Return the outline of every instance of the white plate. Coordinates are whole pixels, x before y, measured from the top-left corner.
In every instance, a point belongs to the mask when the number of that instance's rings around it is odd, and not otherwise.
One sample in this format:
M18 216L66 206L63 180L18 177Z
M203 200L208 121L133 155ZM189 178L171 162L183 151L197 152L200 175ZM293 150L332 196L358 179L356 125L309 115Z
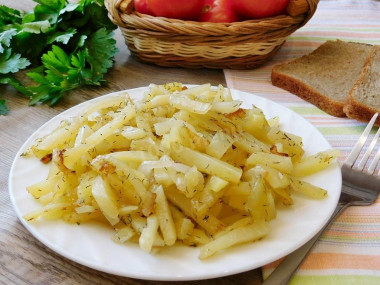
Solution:
M308 178L307 180L328 190L329 194L328 198L319 201L294 196L294 205L290 208L279 210L276 219L271 222L271 230L269 235L260 241L235 247L204 261L198 259L199 249L181 246L177 246L164 250L157 254L148 254L133 244L120 245L110 240L114 230L95 224L70 225L61 221L40 221L36 223L28 223L23 220L23 215L41 206L27 193L25 187L45 178L49 167L42 164L35 158L21 158L20 154L38 138L48 133L58 125L62 119L76 115L93 101L102 100L104 96L80 104L53 118L36 131L26 142L18 152L11 168L9 180L9 189L12 202L19 218L23 224L31 233L36 238L51 249L69 259L92 268L105 272L127 277L151 280L195 280L219 277L238 273L254 269L283 257L295 250L306 242L321 229L331 215L337 203L341 188L341 173L338 163L319 173ZM267 117L280 116L282 129L303 137L306 154L311 154L331 148L329 144L319 131L307 121L292 111L278 104L254 95L238 91L232 90L233 96L237 99L244 101L243 107L248 108L253 104L261 108ZM133 97L141 96L146 87L128 90L129 94ZM116 92L105 96L116 96Z

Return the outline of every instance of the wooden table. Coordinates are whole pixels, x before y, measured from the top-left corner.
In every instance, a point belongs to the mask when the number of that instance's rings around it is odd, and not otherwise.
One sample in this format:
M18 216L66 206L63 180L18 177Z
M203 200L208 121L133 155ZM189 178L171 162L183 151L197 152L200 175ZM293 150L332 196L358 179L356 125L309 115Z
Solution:
M11 88L0 85L1 99L5 99L10 109L8 116L0 116L0 284L93 284L164 284L165 282L146 281L126 278L103 273L83 266L67 259L50 250L37 240L25 229L16 216L8 194L8 177L11 165L16 153L23 143L34 131L51 118L63 111L77 104L95 97L115 91L148 85L150 83L163 83L171 81L177 81L185 83L198 84L209 82L214 85L219 84L225 85L223 70L190 70L174 68L163 68L139 62L135 57L131 56L123 41L121 34L118 30L115 36L118 42L119 52L114 66L107 75L108 84L98 88L87 88L72 92L52 108L45 105L29 107L27 100ZM176 284L260 284L261 278L260 269L249 272L217 279L201 281L171 283ZM0 5L6 5L18 9L31 10L35 3L30 0L0 0Z

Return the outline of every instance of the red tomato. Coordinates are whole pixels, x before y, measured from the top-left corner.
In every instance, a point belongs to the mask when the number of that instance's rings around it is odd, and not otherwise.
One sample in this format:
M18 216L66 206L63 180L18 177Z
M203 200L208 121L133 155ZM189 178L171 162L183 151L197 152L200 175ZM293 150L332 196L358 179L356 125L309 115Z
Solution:
M196 19L201 14L202 8L203 0L147 0L149 10L151 11L153 16L160 16L164 17L180 19L185 20L192 20Z
M229 0L205 0L201 15L198 20L202 22L209 22L228 23L238 21L238 18L236 14L232 8L232 2Z
M134 3L136 11L140 13L147 14L151 14L151 13L148 8L148 5L147 0L134 0Z
M279 15L285 13L289 0L231 0L233 4L233 7L237 14L249 19L269 17Z

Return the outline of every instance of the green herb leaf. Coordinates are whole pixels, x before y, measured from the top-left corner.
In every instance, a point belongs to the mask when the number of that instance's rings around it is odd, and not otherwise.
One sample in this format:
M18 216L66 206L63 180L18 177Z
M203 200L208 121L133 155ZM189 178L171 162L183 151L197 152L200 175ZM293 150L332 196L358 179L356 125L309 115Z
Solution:
M38 3L40 3L34 7L34 14L35 18L34 21L39 21L46 20L53 24L57 23L57 22L59 18L60 10L64 8L67 1L63 0L33 0Z
M79 47L83 47L87 38L87 36L85 35L81 35L78 42L77 46Z
M25 95L29 98L33 95L32 94L28 88L24 86L15 78L11 75L7 74L9 75L0 75L0 84L9 84L21 93Z
M104 5L103 1L89 0L85 1L82 2L88 2L87 7L85 7L84 14L88 14L90 19L89 20L91 26L94 27L94 31L104 27L108 30L112 30L116 29L116 26L109 20L107 11L104 7Z
M42 21L38 21L27 23L24 24L23 27L22 31L25 32L34 33L36 34L45 33L49 30L51 26L49 21L48 20L44 20Z
M113 36L113 32L109 31L108 32L105 28L101 28L92 35L88 39L85 44L87 60L91 66L94 81L99 81L107 71L113 64L113 58L118 50L116 47L116 42Z
M28 73L27 75L39 85L28 87L33 92L30 104L35 104L38 102L46 102L50 101L51 105L55 104L64 94L65 92L86 84L94 85L95 84L92 80L91 76L92 74L90 70L86 68L86 60L84 51L80 51L70 56L65 53L64 50L57 46L53 46L52 50L43 55L42 59L44 70L35 72Z
M68 30L61 32L57 32L53 34L48 37L47 42L49 44L51 44L55 42L60 43L62 43L66 45L69 41L76 33L77 32L75 28L69 28Z
M42 6L45 6L55 11L59 11L64 8L65 5L67 1L65 0L34 0L34 2L38 3Z
M43 52L46 48L46 34L34 34L26 32L20 32L12 38L11 45L12 49L14 53L18 53L29 60L34 66L40 65L41 60L41 56Z
M67 4L64 8L59 11L59 15L63 15L65 13L71 12L76 10L78 8L79 4L75 3L71 3Z
M8 114L9 110L8 105L7 107L5 99L1 99L0 102L0 115L4 115Z
M14 73L18 72L21 69L23 69L30 65L30 63L28 59L24 58L22 58L20 54L12 54L12 50L10 48L5 50L1 55L0 53L0 72L1 74Z
M5 31L1 33L0 34L0 53L3 53L4 51L4 46L8 47L10 46L10 42L12 37L17 34L17 33L16 29L10 29Z
M13 9L3 5L0 5L0 27L3 26L10 24L21 24L22 20L23 13L15 9Z

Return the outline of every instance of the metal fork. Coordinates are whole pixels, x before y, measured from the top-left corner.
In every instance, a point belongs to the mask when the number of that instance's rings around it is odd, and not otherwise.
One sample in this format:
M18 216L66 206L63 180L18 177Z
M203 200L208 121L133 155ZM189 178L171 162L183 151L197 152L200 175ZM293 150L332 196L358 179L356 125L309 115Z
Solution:
M322 233L343 210L350 206L365 206L370 205L375 202L380 192L380 170L375 175L375 171L380 159L380 146L371 163L367 169L364 169L372 152L380 136L380 127L368 147L361 160L358 159L360 153L379 114L377 112L369 122L362 134L349 155L342 165L342 175L343 181L342 190L338 204L333 214L330 219L320 232L316 235L308 242L296 251L288 255L274 271L262 284L265 285L282 285L288 282L314 245Z

